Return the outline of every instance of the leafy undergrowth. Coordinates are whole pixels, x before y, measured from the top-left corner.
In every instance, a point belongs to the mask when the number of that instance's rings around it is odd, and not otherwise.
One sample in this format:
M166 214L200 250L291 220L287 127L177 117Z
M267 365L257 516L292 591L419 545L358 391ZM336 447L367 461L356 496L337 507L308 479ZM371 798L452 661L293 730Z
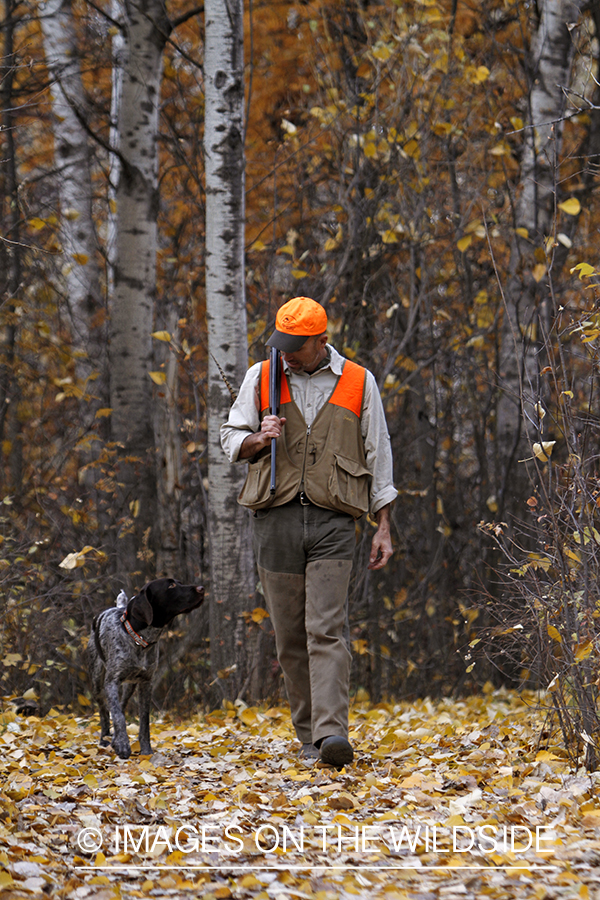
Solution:
M150 897L256 898L260 900L358 898L519 898L593 897L600 864L600 804L594 775L573 771L559 749L537 744L543 721L534 696L488 691L477 697L456 701L354 705L350 733L356 752L356 763L341 771L299 761L286 709L229 708L181 722L165 716L152 724L154 756L134 755L124 762L98 746L98 718L84 719L53 710L44 718L20 717L7 702L0 717L0 768L2 783L0 811L0 898L37 897L109 898Z

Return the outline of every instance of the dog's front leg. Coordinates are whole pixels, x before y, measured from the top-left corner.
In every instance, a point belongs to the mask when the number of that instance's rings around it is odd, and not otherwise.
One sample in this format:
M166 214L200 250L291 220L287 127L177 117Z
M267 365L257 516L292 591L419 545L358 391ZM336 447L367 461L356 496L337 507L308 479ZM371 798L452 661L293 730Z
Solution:
M149 721L151 700L151 695L152 687L151 682L140 682L138 690L139 720L139 733L140 753L143 755L151 755L153 752L150 741L150 725Z
M112 741L112 746L119 757L126 759L131 755L131 750L126 728L126 722L125 717L121 708L119 697L119 684L115 681L106 680L104 687L110 710L113 726L114 735Z
M135 682L126 682L121 686L120 693L120 705L124 715L126 712L129 701L136 687L137 686Z

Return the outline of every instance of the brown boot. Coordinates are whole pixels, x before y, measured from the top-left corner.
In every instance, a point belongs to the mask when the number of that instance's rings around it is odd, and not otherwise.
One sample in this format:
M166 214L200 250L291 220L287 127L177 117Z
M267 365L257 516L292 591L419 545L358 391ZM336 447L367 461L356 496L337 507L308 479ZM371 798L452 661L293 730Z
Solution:
M353 761L354 756L352 747L349 742L344 736L334 735L323 738L320 744L320 761L328 765L340 768Z

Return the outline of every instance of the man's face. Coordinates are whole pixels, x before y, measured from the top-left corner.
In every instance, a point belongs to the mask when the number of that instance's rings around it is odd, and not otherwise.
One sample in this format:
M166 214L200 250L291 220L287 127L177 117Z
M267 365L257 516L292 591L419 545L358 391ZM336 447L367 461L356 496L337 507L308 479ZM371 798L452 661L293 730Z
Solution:
M309 374L315 371L319 364L327 354L326 346L327 340L326 334L317 336L309 337L299 350L291 353L282 352L282 357L291 370L297 372L305 372Z

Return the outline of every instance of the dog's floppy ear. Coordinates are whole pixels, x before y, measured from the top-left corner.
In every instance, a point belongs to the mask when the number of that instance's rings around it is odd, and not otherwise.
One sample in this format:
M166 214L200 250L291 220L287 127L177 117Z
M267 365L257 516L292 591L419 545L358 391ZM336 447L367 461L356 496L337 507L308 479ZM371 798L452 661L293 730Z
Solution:
M139 621L143 622L144 626L150 625L153 620L153 609L147 597L144 588L140 593L134 596L129 602L127 608L128 618L134 617Z

